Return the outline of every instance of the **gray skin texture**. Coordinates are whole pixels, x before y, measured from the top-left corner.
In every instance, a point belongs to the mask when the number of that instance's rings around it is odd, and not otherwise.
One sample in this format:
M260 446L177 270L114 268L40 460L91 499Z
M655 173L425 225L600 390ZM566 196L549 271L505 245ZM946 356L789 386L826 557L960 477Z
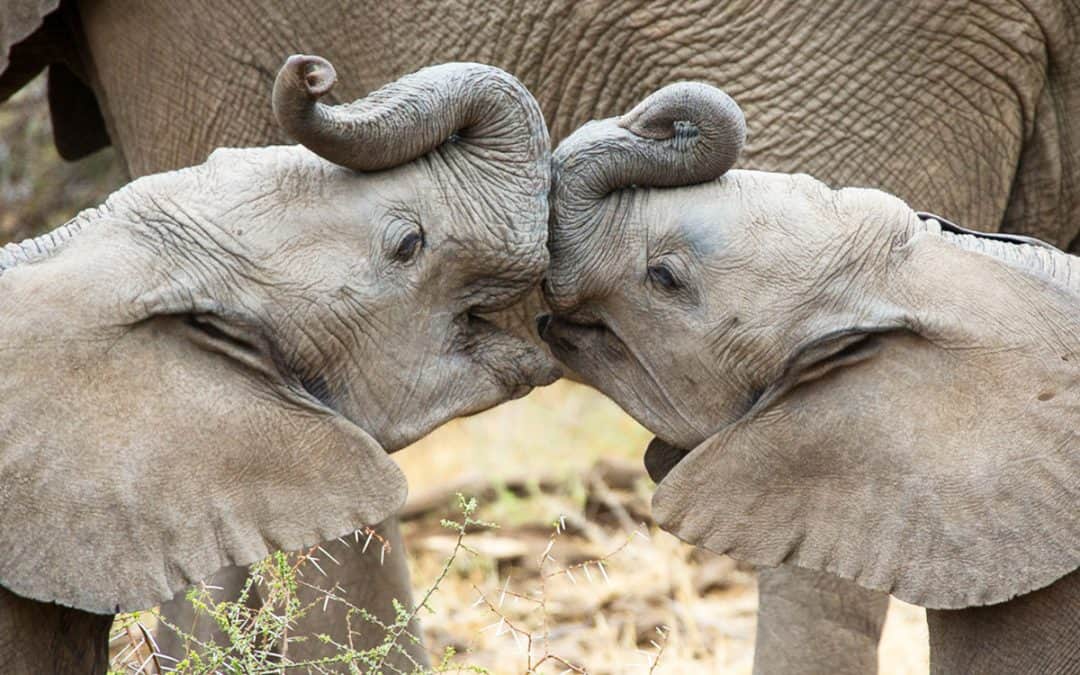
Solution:
M1000 638L985 672L1015 672L1053 663L1080 670L1075 645L1080 633L1077 613L1047 610L1075 600L1075 570L1080 564L1080 526L1075 517L1080 485L1080 259L1054 249L943 232L938 222L923 222L903 201L880 191L854 188L834 190L809 176L730 170L745 130L741 112L722 91L686 82L660 90L623 117L591 123L560 144L554 155L551 265L545 289L555 315L541 329L557 357L662 438L650 444L646 462L660 483L652 504L659 524L690 543L761 565L789 564L839 576L941 612L932 613L932 662L938 672L954 672L981 647L981 627Z
M835 185L876 185L918 206L977 230L1022 232L1080 251L1080 117L1066 112L1080 108L1080 59L1077 55L1078 6L1075 0L922 0L901 3L692 0L675 6L665 0L487 2L464 0L397 3L308 0L302 12L280 1L149 3L126 0L67 1L34 33L38 21L57 2L18 0L0 6L0 25L25 24L7 34L30 36L12 50L10 67L0 75L0 101L48 66L56 142L63 155L74 158L112 140L134 176L200 162L217 145L261 145L285 140L263 98L282 54L300 50L327 55L350 75L341 88L343 101L353 99L424 65L459 59L494 63L519 77L538 99L556 143L590 119L618 114L666 83L698 79L730 90L756 122L740 166L769 171L806 171ZM881 605L875 595L852 586L846 607L873 615ZM829 627L813 619L834 603L824 596L819 608L808 595L805 611L789 623ZM781 659L760 668L763 673L800 672L804 660ZM531 329L536 299L508 319L522 331ZM403 550L389 554L385 565L405 568ZM831 642L825 634L802 642L809 648ZM373 567L371 559L351 558L344 565ZM790 640L801 640L806 631L797 629ZM0 71L7 47L0 42ZM407 594L406 586L387 593Z
M792 566L760 567L758 574L759 608L754 660L754 672L771 673L773 664L799 664L800 673L874 673L878 663L877 648L887 613L888 595L881 593L852 594L852 583L838 577ZM852 611L851 600L864 604L863 611ZM798 622L791 622L792 615L800 618Z
M535 102L515 78L480 64L448 64L416 72L347 107L325 108L315 100L333 84L333 66L318 57L295 56L284 63L274 87L274 107L282 124L316 151L333 144L332 162L303 146L216 150L201 166L140 178L52 233L0 249L0 511L0 575L5 613L0 668L4 673L70 671L52 651L27 652L17 638L29 620L45 620L43 641L100 637L101 616L153 606L226 565L250 565L273 549L298 550L379 522L396 512L405 499L405 479L389 455L453 417L479 412L559 377L548 352L478 316L513 305L535 288L546 268L546 220L550 165L547 134ZM69 644L103 673L104 645L92 641ZM59 632L72 619L79 630Z

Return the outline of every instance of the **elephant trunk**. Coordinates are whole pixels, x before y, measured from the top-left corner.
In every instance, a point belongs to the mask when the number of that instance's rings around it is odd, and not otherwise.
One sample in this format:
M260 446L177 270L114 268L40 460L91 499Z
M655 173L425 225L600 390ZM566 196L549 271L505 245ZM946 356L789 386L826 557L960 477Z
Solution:
M548 144L546 127L533 98L515 78L494 67L472 63L451 63L426 68L390 84L353 103L337 106L324 105L317 100L330 91L336 80L336 72L328 60L315 56L291 55L278 73L273 90L273 108L278 122L291 137L331 162L359 171L375 171L401 165L428 153L447 141L460 139L480 146L488 157L503 160L525 159L530 163L545 163ZM546 167L535 172L546 181L548 173Z
M582 251L601 251L598 240L615 235L610 224L596 222L601 213L595 207L608 195L624 187L678 187L714 180L731 168L745 143L746 129L744 116L735 101L719 89L702 83L685 82L667 86L651 95L622 117L588 123L562 142L553 155L553 216L549 241L552 257L552 267L548 282L549 300L555 305L572 305L571 289L581 289L578 266Z

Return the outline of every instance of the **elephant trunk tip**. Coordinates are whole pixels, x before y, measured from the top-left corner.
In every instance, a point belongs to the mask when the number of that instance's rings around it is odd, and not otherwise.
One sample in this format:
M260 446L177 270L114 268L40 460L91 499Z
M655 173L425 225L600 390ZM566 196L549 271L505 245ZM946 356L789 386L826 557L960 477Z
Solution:
M682 137L701 137L703 149L707 151L709 169L705 172L713 178L723 174L732 167L746 142L747 130L745 118L741 109L732 97L716 87L700 82L678 82L666 86L655 92L617 120L617 124L640 138L655 140L678 139Z
M324 58L308 55L291 55L277 73L272 92L272 108L277 122L289 137L310 147L320 136L319 130L325 122L321 119L319 98L329 92L337 81L337 74L332 64ZM318 147L311 148L320 154Z
M663 87L620 117L586 124L559 145L553 157L556 225L552 231L565 240L571 231L586 227L581 215L595 213L595 203L612 192L625 187L681 187L715 180L732 168L746 142L747 130L745 118L738 104L720 89L701 82L681 82Z
M337 80L336 70L328 60L318 56L297 54L289 57L279 72L278 82L304 94L311 99L316 99L328 93L333 87Z

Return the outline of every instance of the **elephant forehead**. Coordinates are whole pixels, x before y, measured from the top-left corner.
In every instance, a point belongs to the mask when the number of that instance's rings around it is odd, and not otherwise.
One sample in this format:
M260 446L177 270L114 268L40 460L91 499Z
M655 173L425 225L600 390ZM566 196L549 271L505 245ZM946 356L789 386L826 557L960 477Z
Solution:
M436 216L436 222L431 229L429 239L433 246L440 247L445 264L441 272L448 273L452 267L467 275L484 278L488 294L514 298L535 285L548 269L549 256L547 247L546 200L542 198L530 200L495 194L486 196L481 200L455 199L449 207Z
M569 213L556 202L554 209L554 217L550 225L549 246L551 258L547 284L549 300L556 311L567 311L592 299L609 293L637 268L638 259L645 255L646 229L639 213L640 196L636 191L626 190L615 193L600 201L587 213Z

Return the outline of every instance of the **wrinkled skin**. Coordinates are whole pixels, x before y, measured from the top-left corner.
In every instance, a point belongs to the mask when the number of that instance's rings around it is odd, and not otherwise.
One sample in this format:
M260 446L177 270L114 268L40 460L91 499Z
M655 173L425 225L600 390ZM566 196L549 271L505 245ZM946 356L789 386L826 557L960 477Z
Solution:
M333 84L332 66L316 57L292 57L283 67L274 88L274 106L281 123L314 149L330 146L337 165L302 146L217 150L201 166L140 178L54 232L0 250L0 509L6 516L0 535L0 582L5 614L23 612L2 624L17 636L36 611L58 641L72 617L94 627L69 631L72 640L98 635L101 616L153 606L226 565L248 565L275 549L298 550L392 516L405 500L404 476L388 456L453 417L479 412L555 379L559 371L545 351L479 317L514 305L535 288L546 268L547 136L534 101L515 79L496 69L475 64L449 64L410 75L363 101L339 108L318 107L313 100ZM11 635L0 636L0 671L49 672L67 662L47 650L29 656ZM73 642L69 651L94 657L88 669L103 672L104 645ZM401 586L392 569L380 577Z
M1062 112L1076 107L1077 6L1067 1L918 2L900 6L842 2L816 3L695 2L673 10L667 2L636 0L591 5L572 2L510 4L421 2L393 5L317 0L307 3L302 23L283 6L243 1L225 7L201 0L163 8L113 0L85 0L70 8L68 20L85 32L85 54L80 60L50 43L11 61L20 74L53 60L84 77L97 97L110 135L135 175L197 163L225 139L232 145L256 145L283 138L262 98L282 55L300 50L323 54L350 75L341 96L349 101L422 66L448 61L478 61L499 66L516 75L538 99L556 143L588 120L619 114L667 82L696 79L724 87L742 104L760 132L745 151L743 167L788 172L802 170L839 185L873 184L927 210L941 213L974 229L1023 231L1065 247L1077 236L1076 120ZM55 111L61 127L88 126L86 109ZM21 85L14 73L3 81L0 98ZM156 53L169 53L169 59L141 58Z
M783 392L798 351L840 328L841 319L822 318L819 304L838 303L827 281L850 287L859 278L843 274L844 268L874 265L893 235L883 226L844 230L829 223L814 230L801 224L818 221L843 198L874 200L867 192L836 193L809 177L732 170L721 181L678 189L641 190L612 196L606 206L598 206L593 238L581 247L562 250L566 260L554 259L548 287L560 289L547 297L554 313L544 333L557 357L587 381L615 400L642 424L676 447L691 448ZM1061 255L1060 284L1075 295L1080 289L1068 275L1080 269L1077 257ZM839 335L824 351L841 349L850 339ZM842 289L854 296L865 291L856 287ZM836 313L854 312L843 305ZM882 209L893 206L882 198Z
M876 185L918 206L979 230L1024 232L1080 251L1078 116L1063 113L1078 108L1077 5L1067 0L921 1L917 3L696 1L675 7L662 0L627 0L605 3L556 2L496 3L474 1L383 3L312 0L300 20L283 6L245 0L225 5L198 0L161 6L114 0L70 2L12 55L12 66L0 79L0 100L49 63L54 132L62 154L74 158L112 140L134 175L197 163L218 145L258 145L284 140L262 96L282 55L301 48L328 55L350 76L342 98L356 97L421 66L451 60L474 60L497 64L518 76L537 97L556 143L591 118L618 114L665 83L699 79L727 88L745 107L757 129L743 155L742 167L773 171L806 171L834 185ZM32 36L35 17L59 3L26 0L24 24L9 41ZM800 672L801 659L761 665L760 673ZM514 312L513 326L531 333L533 312ZM860 591L852 586L848 607L860 607ZM881 603L868 596L861 604L871 613ZM400 549L385 564L405 566ZM810 607L802 623L820 625Z
M556 149L551 238L552 261L545 289L554 314L540 324L557 357L657 434L645 460L660 484L652 505L659 524L689 542L760 565L786 563L833 574L929 608L934 672L966 671L978 657L978 672L1080 671L1078 615L1048 609L1075 603L1080 536L1075 519L1080 481L1080 258L1046 247L947 232L935 221L922 221L902 200L872 189L832 189L809 176L728 170L741 142L742 117L722 93L708 87L677 85L662 90L623 117L586 125ZM779 584L765 607L797 595ZM987 639L994 644L993 657L983 657ZM863 636L875 627L855 623Z

